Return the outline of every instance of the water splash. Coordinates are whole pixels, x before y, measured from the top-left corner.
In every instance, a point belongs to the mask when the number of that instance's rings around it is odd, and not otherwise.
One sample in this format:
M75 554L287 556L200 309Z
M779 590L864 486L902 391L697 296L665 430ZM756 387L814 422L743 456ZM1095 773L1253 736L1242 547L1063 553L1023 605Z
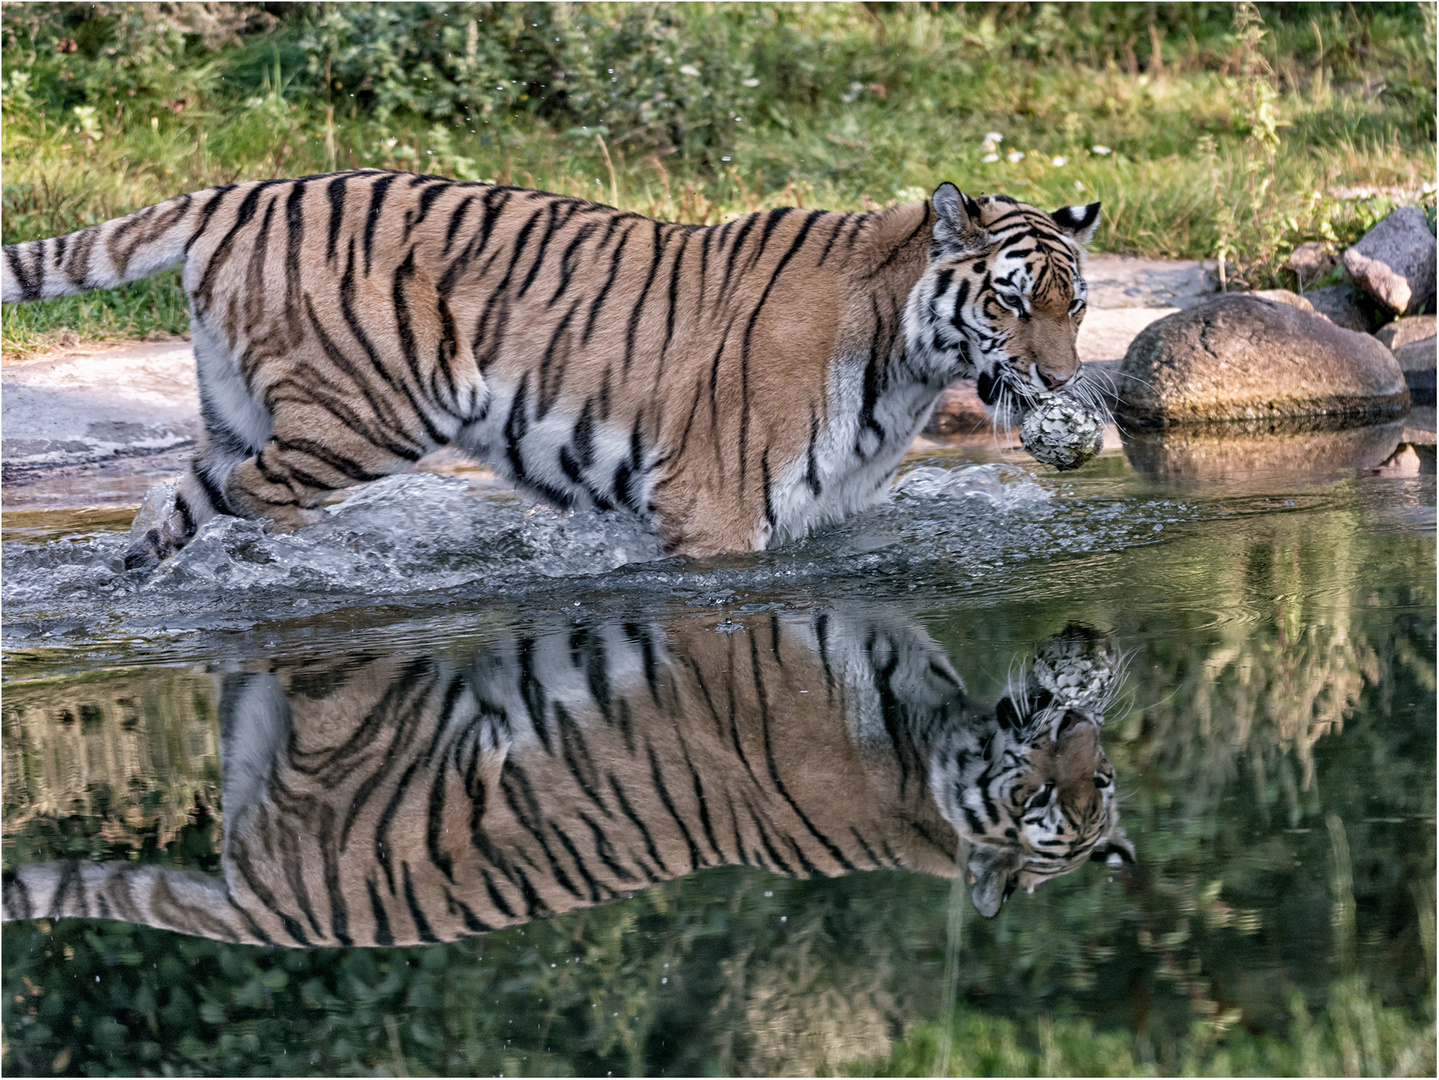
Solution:
M160 566L144 587L149 593L200 589L252 590L285 587L303 591L346 592L368 596L446 590L484 582L498 575L573 577L607 572L634 560L661 558L659 546L637 518L617 513L575 514L472 496L465 481L418 473L385 478L330 509L323 521L292 534L268 534L259 522L227 517L212 518L186 548Z
M1056 555L1157 542L1156 524L1192 516L1192 508L1162 500L1079 496L1047 486L1018 465L918 467L897 483L895 499L803 540L768 552L694 560L666 558L640 519L624 513L562 512L509 497L478 496L463 480L425 473L403 474L376 482L327 510L322 521L290 534L272 533L256 522L221 516L207 523L188 547L148 575L123 569L124 533L84 532L44 543L6 542L3 553L6 636L12 646L62 634L68 643L152 639L162 628L231 629L343 607L374 609L503 598L526 605L564 603L617 591L678 598L795 590L811 595L855 580L906 588L975 583L1000 586L1018 567Z
M985 464L948 469L930 466L916 468L904 476L897 484L894 491L895 497L917 499L949 498L981 500L998 509L1017 509L1043 503L1053 497L1051 491L1039 483L1032 474L1019 466L1006 464Z

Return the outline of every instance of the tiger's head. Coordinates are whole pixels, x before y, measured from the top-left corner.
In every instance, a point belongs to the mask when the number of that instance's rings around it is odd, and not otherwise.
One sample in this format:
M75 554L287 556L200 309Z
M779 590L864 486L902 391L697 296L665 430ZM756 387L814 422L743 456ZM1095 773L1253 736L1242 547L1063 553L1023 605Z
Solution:
M974 906L985 917L993 917L1010 894L1021 887L1029 891L1094 859L1114 865L1133 861L1133 848L1119 824L1114 772L1099 742L1105 711L1123 683L1121 659L1102 636L1074 624L1045 643L1025 677L1012 685L987 721L951 730L930 759L930 789L940 811L969 846L968 869Z
M929 266L908 297L905 315L907 346L912 356L941 380L975 377L979 395L1000 422L1015 422L1037 395L1062 388L1097 406L1096 395L1085 393L1075 341L1088 303L1083 275L1083 248L1098 227L1100 204L1064 207L1049 214L1000 194L972 198L945 182L932 194L933 224Z

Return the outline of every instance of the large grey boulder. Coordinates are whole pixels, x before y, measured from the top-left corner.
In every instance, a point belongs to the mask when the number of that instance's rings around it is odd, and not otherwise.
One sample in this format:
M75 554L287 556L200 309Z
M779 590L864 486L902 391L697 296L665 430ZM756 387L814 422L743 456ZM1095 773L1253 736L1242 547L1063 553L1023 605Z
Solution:
M1436 241L1422 209L1410 206L1397 209L1371 230L1356 244L1344 252L1343 260L1346 269L1356 284L1395 313L1402 315L1423 312L1435 295Z
M1119 374L1119 412L1135 423L1151 426L1210 421L1253 420L1321 416L1377 419L1402 416L1411 404L1403 373L1389 350L1372 337L1346 330L1320 317L1291 306L1243 294L1222 296L1155 322L1141 332L1129 348Z
M1373 333L1381 321L1381 308L1374 300L1351 283L1346 282L1303 293L1303 298L1310 303L1316 313L1323 315L1336 325L1359 333ZM1387 312L1383 312L1382 317L1387 317Z

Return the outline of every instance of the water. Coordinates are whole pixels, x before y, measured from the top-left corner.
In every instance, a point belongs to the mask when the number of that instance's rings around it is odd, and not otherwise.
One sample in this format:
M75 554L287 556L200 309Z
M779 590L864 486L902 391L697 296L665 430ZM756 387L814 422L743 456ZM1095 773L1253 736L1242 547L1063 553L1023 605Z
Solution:
M148 578L122 571L123 526L112 512L34 515L6 524L3 860L37 903L63 879L58 860L82 859L91 902L132 900L131 921L23 919L4 925L4 1068L9 1072L792 1074L845 1072L1434 1072L1435 652L1434 478L1384 460L1197 475L1192 467L1138 471L1115 452L1066 477L965 448L913 463L890 504L776 552L697 563L666 559L624 518L553 513L434 474L395 476L333 507L319 527L277 538L239 521L213 522L188 550ZM975 829L978 782L965 763L1006 744L1035 763L1022 841ZM1073 858L1044 861L1045 777L1083 830Z

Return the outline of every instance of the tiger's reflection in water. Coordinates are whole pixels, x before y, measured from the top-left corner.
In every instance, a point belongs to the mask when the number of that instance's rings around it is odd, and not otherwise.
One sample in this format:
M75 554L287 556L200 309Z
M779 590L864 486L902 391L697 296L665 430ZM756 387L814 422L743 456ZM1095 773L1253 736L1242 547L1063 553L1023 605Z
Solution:
M963 842L975 907L992 917L1011 892L1072 871L1088 859L1129 860L1133 853L1118 824L1113 771L1100 747L1100 727L1121 680L1116 654L1100 636L1073 626L1045 642L992 711L973 707L944 651L904 615L833 609L749 618L744 625L696 618L667 624L600 622L529 632L482 651L463 666L430 656L350 657L263 673L220 675L224 877L127 862L52 862L4 871L5 919L83 916L118 919L226 941L292 946L393 945L445 941L605 902L706 867L745 864L792 876L834 876L865 870L898 868L952 878Z

